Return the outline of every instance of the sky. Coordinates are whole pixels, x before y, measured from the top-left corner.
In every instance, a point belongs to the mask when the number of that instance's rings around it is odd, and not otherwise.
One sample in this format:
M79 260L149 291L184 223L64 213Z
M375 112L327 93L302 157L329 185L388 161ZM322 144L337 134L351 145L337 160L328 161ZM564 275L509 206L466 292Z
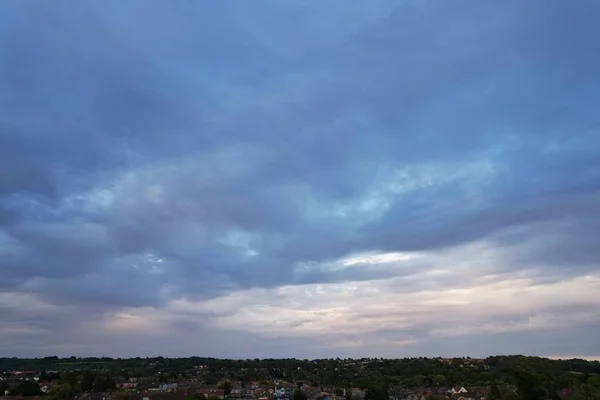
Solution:
M300 358L527 355L553 356L600 356L600 43L599 1L442 0L350 2L346 0L168 1L141 0L69 1L0 1L0 353L4 356L206 356L235 358L296 357Z

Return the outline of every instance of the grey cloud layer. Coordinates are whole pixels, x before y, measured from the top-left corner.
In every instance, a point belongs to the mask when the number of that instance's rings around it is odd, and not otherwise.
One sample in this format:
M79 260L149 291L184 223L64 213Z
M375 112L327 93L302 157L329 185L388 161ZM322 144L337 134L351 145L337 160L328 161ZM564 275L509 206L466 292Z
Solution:
M600 207L599 43L600 29L593 18L600 10L595 1L527 3L517 2L396 3L376 0L363 8L334 1L330 7L316 7L309 2L212 5L107 1L100 4L61 1L52 3L0 3L0 290L6 293L31 293L54 305L81 304L77 312L98 315L125 307L162 306L175 298L210 298L248 288L274 288L289 284L349 282L408 276L431 267L415 260L403 269L374 268L360 264L344 269L333 269L339 259L360 252L437 251L487 238L512 261L497 267L498 273L528 270L543 282L598 272Z

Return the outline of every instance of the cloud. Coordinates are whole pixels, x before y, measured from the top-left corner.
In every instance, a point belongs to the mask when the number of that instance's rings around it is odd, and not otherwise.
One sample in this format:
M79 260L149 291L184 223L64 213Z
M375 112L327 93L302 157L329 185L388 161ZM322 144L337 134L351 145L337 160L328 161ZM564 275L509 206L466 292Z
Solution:
M191 349L216 355L268 356L257 349L269 343L269 356L338 354L342 355L397 354L454 354L471 351L465 340L480 340L478 354L508 352L524 339L539 354L598 351L591 340L574 347L551 345L556 338L588 337L595 315L592 291L597 290L600 171L597 72L599 64L594 2L527 4L518 1L399 4L381 0L361 6L333 0L328 8L305 2L222 5L121 3L0 4L0 318L9 323L0 331L13 354L56 352L134 353L155 352L182 355L199 335L204 343ZM97 335L133 341L118 349ZM249 344L230 346L233 340L247 335ZM31 314L14 312L23 305L32 308ZM504 338L498 344L486 337Z

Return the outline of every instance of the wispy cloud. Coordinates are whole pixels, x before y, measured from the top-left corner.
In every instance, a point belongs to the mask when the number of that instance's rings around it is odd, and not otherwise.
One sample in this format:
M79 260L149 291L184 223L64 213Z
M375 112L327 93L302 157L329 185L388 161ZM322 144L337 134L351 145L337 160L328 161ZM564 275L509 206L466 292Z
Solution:
M596 2L406 2L374 1L362 6L334 0L326 8L305 1L220 4L119 2L83 3L66 0L52 3L0 3L0 338L6 354L148 354L183 355L190 352L222 356L450 355L519 352L547 355L600 353L594 338L599 274L600 137L598 71L600 64Z

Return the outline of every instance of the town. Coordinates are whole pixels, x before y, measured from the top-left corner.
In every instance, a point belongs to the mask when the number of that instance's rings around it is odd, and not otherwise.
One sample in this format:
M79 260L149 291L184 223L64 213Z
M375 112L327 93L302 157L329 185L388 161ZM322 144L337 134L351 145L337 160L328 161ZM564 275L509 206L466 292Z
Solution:
M600 392L600 363L582 360L552 360L538 357L500 356L483 359L462 358L362 359L335 359L313 360L281 359L227 360L194 357L173 359L160 357L127 359L97 358L68 358L48 357L40 359L26 359L6 358L0 359L0 395L4 395L4 400L19 400L45 398L49 400L204 400L228 399L283 400L552 400L597 400Z

